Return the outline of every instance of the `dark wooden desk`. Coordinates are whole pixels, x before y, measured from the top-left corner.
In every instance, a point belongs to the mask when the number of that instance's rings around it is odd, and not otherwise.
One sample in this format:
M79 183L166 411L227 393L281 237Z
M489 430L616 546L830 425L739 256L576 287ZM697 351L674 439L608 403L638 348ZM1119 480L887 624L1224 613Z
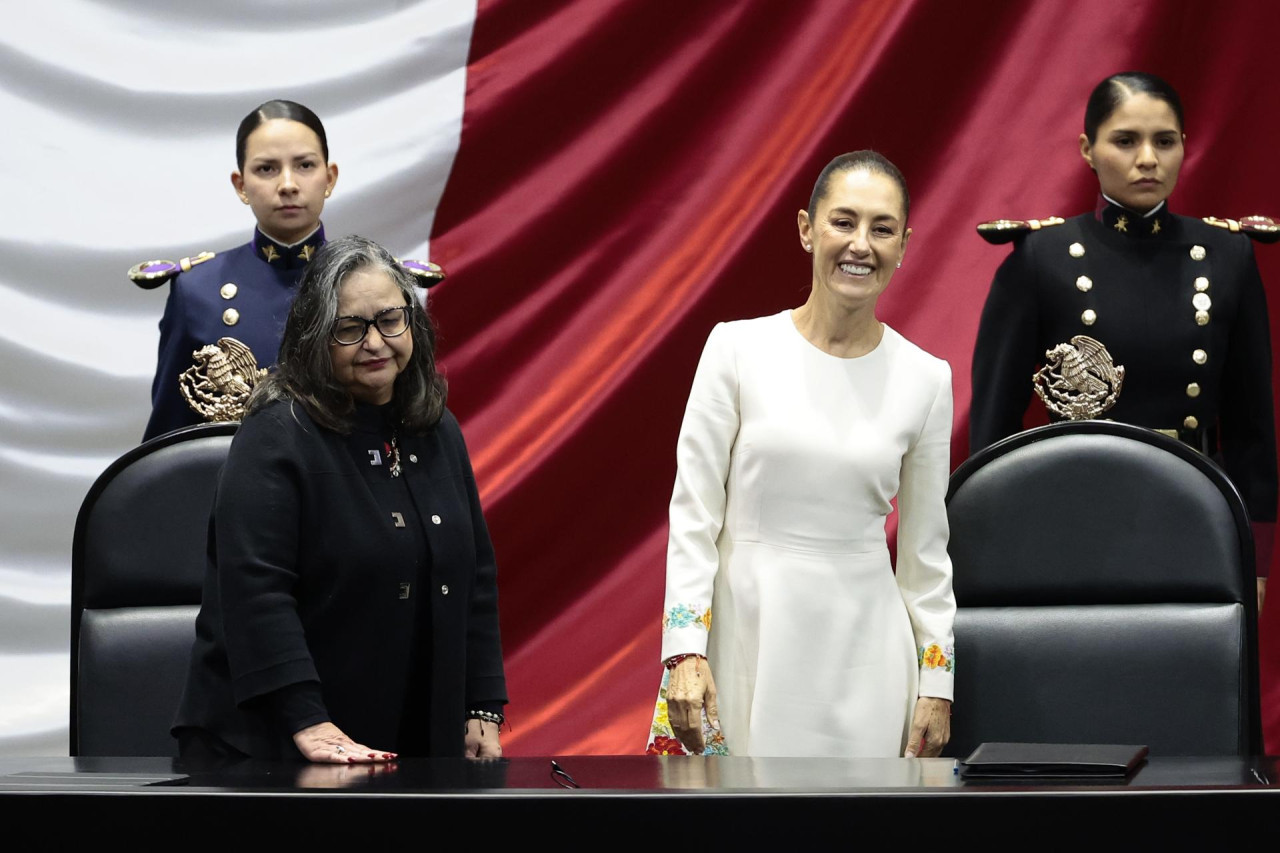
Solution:
M254 763L212 767L159 758L0 758L0 813L7 826L39 826L44 840L128 826L148 831L183 831L206 838L265 825L294 840L326 839L373 826L476 826L482 846L542 842L573 848L584 846L584 830L663 849L674 828L705 825L717 844L734 839L761 841L784 830L794 842L861 830L954 832L975 825L1012 842L1019 827L1034 828L1040 838L1111 837L1117 826L1147 840L1164 837L1187 841L1187 832L1237 831L1247 825L1280 834L1280 762L1272 758L1155 758L1124 781L1081 783L1044 782L974 783L954 774L951 759L885 760L614 757L566 756L555 759L581 788L562 788L548 758L518 758L493 762L405 759L393 767Z

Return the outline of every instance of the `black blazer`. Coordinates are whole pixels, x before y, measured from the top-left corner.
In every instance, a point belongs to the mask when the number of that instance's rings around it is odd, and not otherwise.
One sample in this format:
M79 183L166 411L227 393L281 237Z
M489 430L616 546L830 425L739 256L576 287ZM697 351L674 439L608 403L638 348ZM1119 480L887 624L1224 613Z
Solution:
M353 739L376 749L393 749L406 693L406 675L415 646L430 657L429 751L434 755L461 755L467 709L507 701L498 622L495 560L463 437L451 412L426 434L403 436L400 446L408 503L395 519L377 499L342 436L316 426L299 404L276 402L246 418L234 439L220 481L210 526L209 558L189 677L174 727L204 728L253 757L298 756L288 732L280 731L263 698L289 685L318 680L332 721ZM411 532L400 521L413 525L420 513L430 556L429 582L424 586L415 575ZM415 610L429 602L429 636L415 638Z

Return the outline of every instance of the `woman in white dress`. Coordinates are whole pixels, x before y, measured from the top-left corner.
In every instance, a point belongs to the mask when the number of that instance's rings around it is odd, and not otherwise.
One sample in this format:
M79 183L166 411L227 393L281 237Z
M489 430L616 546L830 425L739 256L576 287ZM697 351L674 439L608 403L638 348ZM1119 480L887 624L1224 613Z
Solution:
M819 176L808 209L797 212L800 243L812 256L812 290L803 306L772 316L717 325L709 337L695 376L677 448L678 471L671 504L662 654L665 671L648 752L769 756L933 756L948 741L954 665L952 584L944 501L949 470L952 408L950 366L924 352L875 318L876 302L901 264L908 242L909 195L898 168L876 152L861 151L836 157ZM899 508L896 575L890 561L884 526L896 494Z

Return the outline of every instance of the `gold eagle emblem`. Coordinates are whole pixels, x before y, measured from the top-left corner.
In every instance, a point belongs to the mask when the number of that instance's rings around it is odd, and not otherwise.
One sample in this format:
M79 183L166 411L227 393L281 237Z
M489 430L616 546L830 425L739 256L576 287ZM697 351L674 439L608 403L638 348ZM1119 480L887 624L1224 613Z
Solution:
M1046 363L1033 376L1033 385L1037 394L1049 410L1060 417L1072 420L1096 418L1114 405L1121 390L1126 368L1114 364L1110 354L1102 343L1086 335L1076 335L1067 343L1061 343L1046 352Z
M217 422L242 420L248 399L258 380L267 375L267 370L259 368L256 358L249 347L237 339L222 336L215 344L206 345L193 353L194 364L178 376L180 389L189 406L207 421Z

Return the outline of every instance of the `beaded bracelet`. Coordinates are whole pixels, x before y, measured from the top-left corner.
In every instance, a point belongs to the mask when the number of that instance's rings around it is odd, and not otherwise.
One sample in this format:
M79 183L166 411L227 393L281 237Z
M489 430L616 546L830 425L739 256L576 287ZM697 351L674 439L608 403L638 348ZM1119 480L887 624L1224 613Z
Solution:
M672 670L685 659L695 657L706 661L706 656L698 653L685 653L675 655L667 659L664 663L665 669Z
M505 721L505 716L500 713L490 712L479 710L471 710L467 712L467 719L477 719L485 722L489 722L501 726Z

